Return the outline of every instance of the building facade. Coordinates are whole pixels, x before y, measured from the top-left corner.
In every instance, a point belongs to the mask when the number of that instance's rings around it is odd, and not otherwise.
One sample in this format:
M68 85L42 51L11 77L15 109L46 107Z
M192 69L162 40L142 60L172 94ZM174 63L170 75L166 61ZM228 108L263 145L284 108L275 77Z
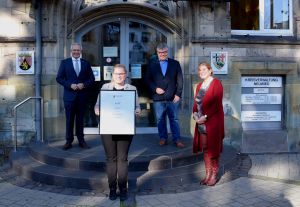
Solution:
M62 96L63 89L54 81L61 60L70 56L70 44L75 41L83 44L83 57L92 64L97 81L92 88L85 120L85 134L98 134L98 120L92 110L102 84L110 80L112 66L117 63L122 63L130 70L128 82L138 87L143 116L136 120L138 133L155 133L155 122L152 103L144 78L148 62L155 57L155 47L160 42L167 42L170 47L170 56L178 60L181 64L184 75L184 90L182 98L180 114L181 131L184 136L192 137L194 128L191 112L195 86L200 81L197 72L198 63L205 61L213 64L215 76L221 80L224 88L223 102L225 114L226 137L224 141L243 151L243 145L251 142L248 131L263 132L270 143L274 137L266 135L279 131L288 151L299 151L300 111L300 67L300 27L299 0L267 0L215 1L127 0L44 0L41 4L28 0L1 0L0 5L0 55L2 60L0 64L1 115L0 132L2 140L11 140L13 119L11 111L15 105L30 96L35 96L35 75L18 73L17 69L20 65L16 55L25 51L36 51L36 31L37 11L41 8L42 42L42 50L41 93L44 100L44 136L46 140L64 139L64 110ZM34 105L29 102L20 107L17 124L18 128L17 134L20 142L28 140L35 136Z

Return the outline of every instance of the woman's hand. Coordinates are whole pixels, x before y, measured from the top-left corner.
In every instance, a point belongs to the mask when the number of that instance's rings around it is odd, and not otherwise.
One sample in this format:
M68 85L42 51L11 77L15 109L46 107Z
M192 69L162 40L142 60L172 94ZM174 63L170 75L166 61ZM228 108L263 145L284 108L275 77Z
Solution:
M94 110L96 115L99 116L100 116L100 112L99 107L95 107Z
M196 123L200 124L204 124L205 123L207 119L205 115L201 116L199 119L195 120L196 122Z

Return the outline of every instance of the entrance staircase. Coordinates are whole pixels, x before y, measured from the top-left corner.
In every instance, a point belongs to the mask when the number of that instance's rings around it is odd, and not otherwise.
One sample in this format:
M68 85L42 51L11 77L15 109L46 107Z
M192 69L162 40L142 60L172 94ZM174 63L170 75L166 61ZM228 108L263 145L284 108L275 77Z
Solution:
M70 188L103 190L108 188L107 179L105 171L105 156L100 137L95 135L89 135L85 137L87 144L92 148L84 150L78 147L76 139L73 143L73 148L67 151L62 150L62 146L66 142L62 140L48 143L32 143L27 147L12 153L10 160L12 168L21 176L27 179L45 184L56 185ZM205 176L205 171L202 154L192 154L192 138L181 138L186 147L182 149L178 149L172 144L164 146L158 146L158 135L148 134L139 134L134 137L129 154L129 190L144 191L148 189L158 189L164 186L178 185L180 183L187 185L190 183L197 183ZM220 173L223 173L234 165L236 160L236 150L229 146L224 146L224 150L221 157L220 164Z

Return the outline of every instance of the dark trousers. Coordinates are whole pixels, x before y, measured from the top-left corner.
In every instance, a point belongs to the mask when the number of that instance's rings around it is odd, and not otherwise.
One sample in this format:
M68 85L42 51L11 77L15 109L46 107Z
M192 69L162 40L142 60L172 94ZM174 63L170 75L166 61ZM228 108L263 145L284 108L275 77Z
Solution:
M81 100L77 97L74 101L66 101L64 102L66 118L66 141L72 143L74 139L74 132L73 134L74 126L74 120L76 124L76 135L79 143L85 142L84 141L83 127L84 123L84 116L86 105L85 100Z
M103 144L106 155L106 169L108 178L109 188L115 190L117 187L117 183L118 185L120 190L125 189L127 188L128 174L128 156L129 148L131 144L133 136L134 135L101 135L102 139L102 144Z

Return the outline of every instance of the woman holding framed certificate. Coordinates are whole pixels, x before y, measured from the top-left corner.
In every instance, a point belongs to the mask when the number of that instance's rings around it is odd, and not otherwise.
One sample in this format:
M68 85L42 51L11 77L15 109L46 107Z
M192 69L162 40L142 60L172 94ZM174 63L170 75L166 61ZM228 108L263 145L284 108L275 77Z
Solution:
M119 188L120 196L120 200L123 201L127 199L127 195L128 187L127 189L128 175L128 154L131 143L133 138L133 134L129 134L125 132L122 135L122 130L120 130L120 127L115 127L113 130L117 133L108 134L104 134L100 132L103 146L105 151L106 157L106 170L108 178L108 182L110 190L109 197L110 200L114 200L117 199L117 185ZM97 102L95 106L95 114L99 116L104 113L107 113L107 110L103 109L101 103L106 101L101 99L103 99L108 96L100 96L101 92L107 91L116 92L116 94L120 94L119 91L135 91L135 99L132 104L134 105L134 110L131 112L136 114L135 115L139 116L141 112L136 87L126 83L125 82L127 75L127 71L125 65L118 64L114 66L112 73L112 81L103 85L99 94ZM118 114L120 119L124 118L121 110L115 113L115 111L121 108L131 108L126 106L131 104L129 103L123 103L120 99L112 103L110 108L114 110L108 113L116 116L112 117L115 118ZM106 119L101 119L100 126L102 122L109 122L109 126L114 126L116 122ZM113 97L122 98L122 95L117 95L113 95ZM101 111L100 108L100 104L101 106ZM124 95L125 98L125 92Z

